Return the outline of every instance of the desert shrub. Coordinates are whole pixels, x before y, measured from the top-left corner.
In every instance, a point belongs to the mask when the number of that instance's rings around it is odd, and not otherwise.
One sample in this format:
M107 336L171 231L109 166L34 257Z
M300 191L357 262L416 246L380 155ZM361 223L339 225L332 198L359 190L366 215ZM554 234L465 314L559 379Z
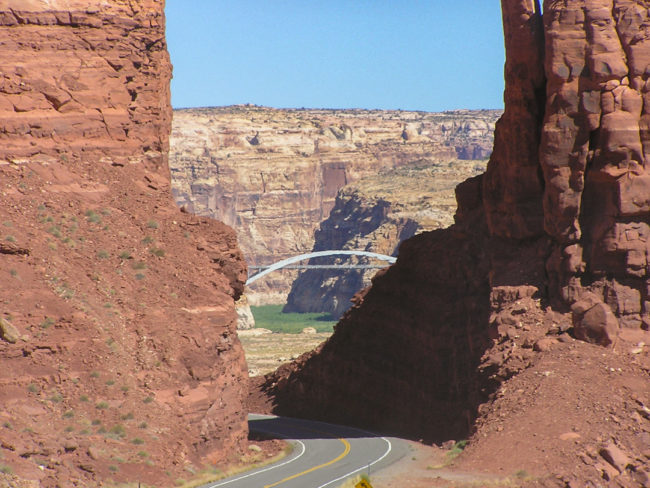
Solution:
M153 255L159 257L164 257L165 255L165 251L162 249L153 247L149 249L149 252Z

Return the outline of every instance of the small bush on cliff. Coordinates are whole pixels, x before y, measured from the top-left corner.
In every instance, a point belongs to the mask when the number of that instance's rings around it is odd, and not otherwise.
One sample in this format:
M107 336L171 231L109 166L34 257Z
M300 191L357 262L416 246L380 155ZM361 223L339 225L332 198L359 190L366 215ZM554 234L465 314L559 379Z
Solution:
M165 255L165 251L162 249L153 247L149 249L149 252L153 255L159 257L164 257Z
M91 210L88 210L85 214L87 218L87 221L93 223L101 223L102 220L100 215Z

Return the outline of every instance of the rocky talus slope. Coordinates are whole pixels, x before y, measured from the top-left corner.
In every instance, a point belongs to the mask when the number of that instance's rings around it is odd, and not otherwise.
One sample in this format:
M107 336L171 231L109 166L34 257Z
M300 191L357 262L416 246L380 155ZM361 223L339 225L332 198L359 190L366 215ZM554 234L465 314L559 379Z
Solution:
M174 195L178 204L193 213L218 219L236 228L241 247L250 265L267 265L282 259L310 251L314 244L314 232L333 207L338 190L346 184L391 168L459 159L484 159L490 154L494 125L500 111L460 111L441 113L365 110L283 110L251 106L232 107L176 110L174 114L170 158ZM274 273L252 286L248 295L252 303L283 303L297 272L287 270Z
M222 462L245 447L247 433L246 414L242 406L247 380L246 362L236 334L235 300L242 292L247 269L233 231L223 224L179 212L171 197L167 152L172 112L169 100L170 65L165 42L164 2L155 0L69 1L9 0L0 4L0 223L0 486L18 486L17 477L42 487L93 486L130 482L164 486L209 462Z
M453 223L453 216L456 210L455 187L465 179L484 172L486 161L467 161L455 160L430 166L399 168L361 179L341 189L328 218L322 222L315 234L314 251L334 249L347 249L362 250L396 256L401 242L419 233L447 227ZM292 286L284 312L326 312L338 319L351 305L351 299L359 291L368 286L377 269L353 269L347 270L310 269L302 271ZM369 258L341 257L312 259L309 264L370 264Z
M543 8L533 0L502 1L506 49L505 111L496 128L494 149L486 173L458 186L456 224L447 229L422 234L402 243L397 264L374 278L372 287L357 297L357 305L344 316L331 339L317 350L269 376L261 390L272 395L278 412L330 419L434 440L461 439L474 432L464 461L486 470L504 472L517 466L533 486L647 486L649 481L650 383L648 269L650 130L650 11L647 2L628 0L545 1Z

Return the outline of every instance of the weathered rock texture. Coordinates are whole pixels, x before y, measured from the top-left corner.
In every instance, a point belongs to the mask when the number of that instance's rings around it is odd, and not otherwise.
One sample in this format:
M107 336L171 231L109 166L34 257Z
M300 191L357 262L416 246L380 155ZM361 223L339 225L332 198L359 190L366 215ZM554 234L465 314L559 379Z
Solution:
M16 474L44 486L104 486L108 480L163 485L172 477L187 477L186 465L222 461L245 446L247 430L243 401L247 377L244 354L236 335L235 299L242 293L246 267L231 229L220 223L181 213L172 201L166 155L171 118L169 79L171 70L166 49L163 1L5 1L0 3L0 187L0 359L0 460ZM147 460L136 453L141 450L147 452Z
M162 0L143 0L82 1L4 0L0 5L0 25L3 29L0 74L0 159L12 161L59 159L82 155L108 163L142 159L142 154L157 164L166 163L171 113L169 109L169 83L171 68L165 42L163 7Z
M310 251L314 244L314 232L333 207L336 195L340 188L359 179L391 168L460 159L483 159L489 155L493 137L493 125L500 111L461 111L442 113L352 110L284 110L247 106L178 110L174 112L170 159L174 194L178 203L190 212L222 220L236 229L242 249L250 265L267 265L282 259ZM251 286L250 303L270 302L283 303L297 272L287 270L273 273Z
M505 113L497 125L494 150L485 175L469 179L457 188L458 209L453 227L416 236L402 244L397 263L374 278L372 287L357 297L357 305L344 315L332 338L318 350L268 377L263 389L274 394L279 412L322 417L430 439L465 438L478 408L499 383L539 360L558 337L571 341L562 331L572 332L576 337L606 345L648 335L648 265L650 133L648 129L650 58L650 10L647 2L592 0L545 1L543 18L538 4L531 0L502 0L506 44ZM647 383L634 391L621 391L620 406L639 395L647 402ZM639 358L628 355L626 359L642 375ZM627 348L601 354L625 355Z
M329 217L320 226L315 235L314 251L333 249L355 249L396 256L401 242L419 233L447 227L452 224L456 206L454 188L464 179L484 172L486 161L463 161L455 160L424 167L409 167L386 171L374 176L364 178L341 189ZM302 272L292 286L284 312L326 312L338 319L351 305L351 299L356 293L370 284L370 280L377 270L352 269L347 271L322 269L310 269ZM369 258L343 257L311 259L310 264L370 264Z

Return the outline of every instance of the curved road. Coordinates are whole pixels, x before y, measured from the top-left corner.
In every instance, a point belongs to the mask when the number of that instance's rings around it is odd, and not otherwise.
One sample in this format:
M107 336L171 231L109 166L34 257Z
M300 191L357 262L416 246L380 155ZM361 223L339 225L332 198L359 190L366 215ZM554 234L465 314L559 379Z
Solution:
M252 414L248 417L251 431L289 440L294 446L294 450L289 456L274 464L225 479L206 485L202 488L336 488L349 478L361 474L373 473L397 461L408 452L408 445L399 439L382 437L362 430L319 422L281 417L264 416Z

